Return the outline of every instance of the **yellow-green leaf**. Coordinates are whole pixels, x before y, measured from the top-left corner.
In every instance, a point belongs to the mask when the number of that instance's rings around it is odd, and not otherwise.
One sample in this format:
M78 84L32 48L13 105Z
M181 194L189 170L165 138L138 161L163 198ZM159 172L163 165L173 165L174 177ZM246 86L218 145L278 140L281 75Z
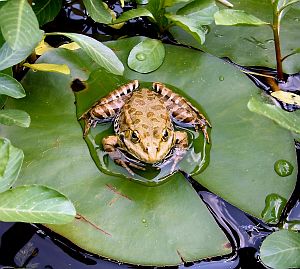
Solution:
M46 64L48 63L35 64L23 63L24 66L34 70L48 72L55 72L65 74L67 75L70 74L70 70L68 66L65 64L62 65L58 64Z
M58 47L61 48L62 48L70 50L75 50L80 49L80 47L76 42L72 42L70 43L64 44Z
M294 93L290 92L280 91L275 91L277 92L272 92L271 95L277 99L288 104L299 105L300 105L300 96Z
M49 45L49 44L44 41L44 38L38 45L35 49L36 56L37 55L42 55L46 52L52 48L54 48Z

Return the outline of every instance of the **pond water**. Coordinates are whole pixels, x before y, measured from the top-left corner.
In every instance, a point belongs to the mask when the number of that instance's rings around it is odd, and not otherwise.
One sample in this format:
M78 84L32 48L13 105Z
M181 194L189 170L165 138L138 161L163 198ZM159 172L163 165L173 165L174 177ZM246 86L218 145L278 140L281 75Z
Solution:
M56 268L63 269L67 268L74 269L97 268L144 268L126 264L122 264L102 258L86 252L43 226L20 223L0 223L0 268ZM206 205L228 238L233 249L232 254L225 257L218 257L202 261L175 266L169 268L215 269L266 268L260 263L258 250L265 237L277 229L243 212L204 188L187 175L185 175ZM118 30L95 23L87 17L79 1L65 1L64 8L54 22L45 26L46 32L57 31L69 31L90 34L102 41L114 39L123 35L134 35L139 34L151 37L157 37L156 30L146 21L138 19L125 25L122 29ZM295 190L284 211L282 218L288 221L284 226L294 227L299 226L300 212L300 202L299 198L300 188L299 176ZM264 82L252 76L251 79L259 86L265 90L270 90ZM109 6L118 13L123 9L118 4L113 3ZM300 152L300 145L296 145L299 166ZM128 10L133 5L127 2L123 10ZM294 107L289 106L285 109L293 111ZM55 43L63 40L56 39Z

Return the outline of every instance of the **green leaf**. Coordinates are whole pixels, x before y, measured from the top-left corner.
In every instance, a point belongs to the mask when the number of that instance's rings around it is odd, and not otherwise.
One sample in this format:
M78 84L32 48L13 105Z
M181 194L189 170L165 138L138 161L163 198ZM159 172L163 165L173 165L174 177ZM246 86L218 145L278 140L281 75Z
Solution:
M10 109L6 109L4 110L0 110L0 124L11 125L16 125L22 127L29 127L30 123L30 116L25 111L19 110Z
M276 7L279 12L281 12L288 7L289 7L294 4L300 2L300 0L279 0L281 1L277 1L277 7Z
M147 38L132 48L128 57L128 66L132 69L140 73L148 73L153 71L157 69L162 64L165 57L165 50L164 46L161 41L153 39Z
M248 103L248 107L250 111L255 112L268 118L273 120L281 126L291 131L296 133L300 133L300 112L299 110L292 112L288 112L284 110L277 106L270 104L266 103L261 99L256 98L258 97L252 97Z
M7 190L11 187L18 177L22 164L24 156L23 151L17 148L13 147L8 139L4 138L0 138L0 192L6 191ZM2 193L0 196L1 197Z
M134 18L139 17L145 16L150 18L154 20L155 20L151 12L145 8L138 8L136 9L132 9L121 14L117 19L113 20L113 22L111 23L115 24L128 21L129 20Z
M170 7L180 3L187 3L191 0L164 0L163 3L164 7Z
M202 1L196 0L192 2L191 2L183 7L183 8L179 9L176 14L179 15L184 15L190 18L195 20L198 24L203 25L207 25L211 24L214 20L214 15L218 10L218 8L213 0L208 0Z
M42 32L40 31L38 22L36 17L27 0L14 0L6 3L5 6L1 8L0 13L0 24L2 33L6 41L13 50L23 50L27 48L32 48L33 44L36 46L42 37Z
M15 98L22 98L26 95L23 87L17 80L10 76L3 73L0 73L0 94L8 95L9 96Z
M117 75L122 75L124 71L124 67L122 63L111 49L104 45L100 42L90 37L84 35L73 33L65 33L58 32L52 33L47 35L63 35L71 39L79 45L83 49L85 53L101 66L110 72Z
M263 263L271 268L277 269L296 268L300 268L300 233L286 230L281 230L276 232L275 232L268 236L263 242L260 251L260 256Z
M29 56L34 49L35 45L34 45L30 48L28 48L20 50L15 50L11 49L8 43L4 43L0 49L0 70L3 70L16 64L27 58L27 56Z
M39 0L34 2L34 6L33 4L32 7L33 11L34 11L39 23L41 26L51 21L56 17L60 10L62 6L62 0Z
M265 22L254 16L250 14L249 14L242 10L225 9L217 12L216 12L214 16L216 25L250 25L255 26L268 24L270 23Z
M91 16L94 21L107 24L111 23L112 19L112 17L110 13L103 3L102 0L83 0L84 5L87 10L89 15Z
M201 44L203 44L205 41L205 36L206 32L200 23L199 25L197 21L197 20L190 18L186 16L177 15L169 14L165 14L165 17L169 19L169 20L173 22L184 30L189 33Z
M23 222L37 223L58 224L63 224L71 222L74 218L76 214L73 204L62 194L53 189L44 186L34 185L30 185L26 186L20 186L4 192L0 194L0 220L7 222L16 222L14 221Z
M146 74L141 74L126 68L124 77L116 76L98 68L81 50L73 51L62 49L52 50L40 57L37 62L44 62L66 64L71 67L71 77L53 73L46 73L29 71L23 81L27 94L26 98L18 100L10 99L5 108L24 109L32 116L31 128L23 129L12 126L1 128L2 134L12 138L16 146L22 146L26 159L17 184L43 184L56 189L68 196L76 206L78 218L68 225L47 225L53 230L87 251L116 260L133 264L162 266L182 264L181 256L185 261L194 261L209 257L224 255L231 252L226 238L196 192L180 173L173 175L167 183L154 187L149 187L118 177L102 173L97 167L82 136L83 132L77 120L77 111L84 108L78 106L79 100L91 105L99 98L130 80L137 79L144 83L157 81L174 86L192 103L202 107L212 125L210 163L202 173L192 177L205 187L246 212L259 218L265 208L266 197L271 194L276 194L284 199L288 200L294 189L298 173L294 141L289 131L282 128L272 121L249 111L247 105L249 99L259 91L239 70L220 59L197 51L176 46L165 45L166 53L164 62L156 71ZM109 43L110 47L117 52L122 62L126 63L130 50L144 39L140 37L136 37ZM279 176L273 168L277 160L287 160L294 168L291 175L284 177ZM73 80L78 77L83 78L87 89L77 93L76 100L70 88ZM77 98L89 91L95 99L83 100ZM189 160L185 160L185 170L189 169ZM98 76L89 76L97 70ZM107 135L113 132L108 128ZM73 103L77 100L77 108Z

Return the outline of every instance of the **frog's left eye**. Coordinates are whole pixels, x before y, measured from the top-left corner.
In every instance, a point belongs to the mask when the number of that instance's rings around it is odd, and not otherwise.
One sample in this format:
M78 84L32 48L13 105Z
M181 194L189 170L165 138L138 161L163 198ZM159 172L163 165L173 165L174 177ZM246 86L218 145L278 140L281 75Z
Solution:
M165 143L168 139L170 134L169 133L168 129L164 129L162 133L162 139Z
M138 143L140 140L138 131L134 130L136 131L132 131L131 136L131 141L134 143Z

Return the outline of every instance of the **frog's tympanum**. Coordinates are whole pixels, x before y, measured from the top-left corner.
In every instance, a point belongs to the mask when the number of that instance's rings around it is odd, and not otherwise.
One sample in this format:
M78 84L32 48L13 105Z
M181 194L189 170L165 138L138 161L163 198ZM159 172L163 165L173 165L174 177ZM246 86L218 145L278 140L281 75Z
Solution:
M114 127L115 135L111 135L103 138L102 142L104 150L118 164L124 167L132 176L134 174L130 167L144 169L145 164L172 163L172 171L176 165L184 156L188 148L188 136L185 131L175 131L173 122L178 123L187 127L194 127L196 130L201 129L208 143L209 143L209 138L206 127L211 125L202 114L189 102L184 98L166 87L162 83L153 82L153 90L145 88L139 89L139 82L136 80L120 87L98 101L94 106L81 116L85 121L84 137L88 134L90 128L95 126L99 123L114 121ZM128 159L123 157L127 152L130 156Z

